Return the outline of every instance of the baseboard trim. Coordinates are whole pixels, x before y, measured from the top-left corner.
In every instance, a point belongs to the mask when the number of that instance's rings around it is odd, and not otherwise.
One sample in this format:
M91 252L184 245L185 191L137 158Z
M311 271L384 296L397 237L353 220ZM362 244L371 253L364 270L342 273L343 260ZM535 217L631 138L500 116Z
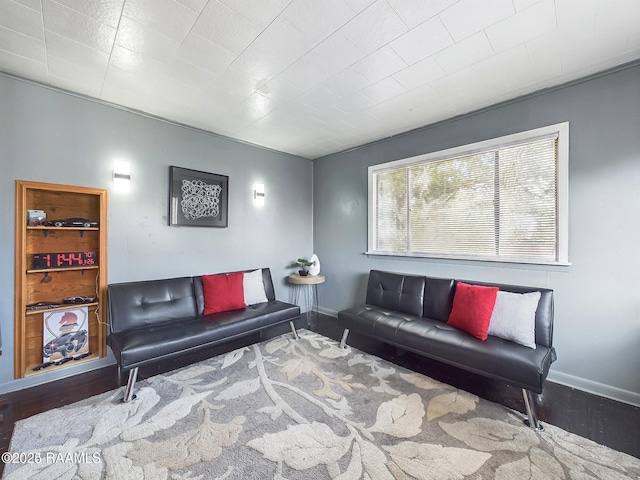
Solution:
M334 310L322 307L318 307L316 311L321 314L322 314L333 317L333 318L337 318L337 316L338 312Z
M640 408L640 393L629 391L583 378L551 370L547 378L548 381L587 392L595 395L635 406Z

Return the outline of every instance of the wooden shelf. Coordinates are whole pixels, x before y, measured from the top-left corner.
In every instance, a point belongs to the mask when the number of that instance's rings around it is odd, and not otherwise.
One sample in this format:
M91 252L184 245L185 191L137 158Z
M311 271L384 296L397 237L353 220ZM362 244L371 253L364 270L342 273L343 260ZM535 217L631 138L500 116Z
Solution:
M16 180L15 227L15 259L14 378L20 378L45 373L104 357L107 353L106 341L107 247L107 192L103 189ZM67 339L76 343L80 337L87 340L77 353L89 351L91 355L81 360L74 360L35 371L32 370L48 357L53 361L62 358L61 353L54 353L49 357L44 355L44 344L51 339L61 338L68 333L76 334L78 330L87 330L86 335ZM48 268L34 268L33 255L43 252L95 252L95 265ZM50 219L85 218L99 223L97 227L59 227L46 225L36 226L27 225L27 210L44 210ZM26 305L66 298L74 296L96 296L96 302L80 304L61 304L53 308L37 310L27 310ZM74 319L69 320L64 310L87 308Z
M94 270L101 268L99 265L89 265L91 266L67 267L55 268L41 269L37 269L27 270L26 273L29 274L41 273L58 272L69 271Z
M98 231L101 229L98 227L66 227L44 226L27 226L26 229L29 230L49 230L72 231Z
M47 309L29 310L27 309L25 313L27 315L34 315L49 312L77 308L94 306L98 306L100 304L97 302L93 302L91 303L67 304L62 304L58 307L46 308Z
M42 363L37 363L28 365L25 372L25 377L31 376L46 372L50 372L70 366L78 365L89 361L96 360L101 357L95 354L92 354L82 359L76 360L72 360L61 365L52 365L40 370L34 371L34 368Z

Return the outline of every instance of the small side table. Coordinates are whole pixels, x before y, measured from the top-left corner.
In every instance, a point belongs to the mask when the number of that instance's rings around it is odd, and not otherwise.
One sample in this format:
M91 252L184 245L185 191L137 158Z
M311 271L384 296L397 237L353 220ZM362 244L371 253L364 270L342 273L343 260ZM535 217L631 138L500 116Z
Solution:
M317 285L325 282L325 275L312 275L302 276L298 274L291 274L288 278L289 283L294 286L293 294L294 296L294 303L298 304L300 295L300 291L304 288L305 302L307 314L307 323L310 327L309 312L315 310L317 316L318 300Z

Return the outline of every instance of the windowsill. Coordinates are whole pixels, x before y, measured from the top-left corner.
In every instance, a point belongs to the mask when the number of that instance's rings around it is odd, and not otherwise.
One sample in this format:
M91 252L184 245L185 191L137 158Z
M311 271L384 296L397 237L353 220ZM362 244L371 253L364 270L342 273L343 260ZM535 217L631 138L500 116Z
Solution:
M463 256L428 254L393 252L387 252L367 251L363 254L370 256L375 256L407 258L420 258L440 260L467 261L471 261L484 262L494 264L517 264L537 266L554 266L567 267L572 265L572 262L551 261L547 261L536 259L510 258L497 258L485 257Z

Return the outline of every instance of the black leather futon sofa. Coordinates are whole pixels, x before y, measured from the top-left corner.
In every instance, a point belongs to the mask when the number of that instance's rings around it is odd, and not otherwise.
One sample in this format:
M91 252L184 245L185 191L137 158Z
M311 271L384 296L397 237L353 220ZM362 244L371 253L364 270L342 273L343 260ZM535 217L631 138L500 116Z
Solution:
M483 341L447 323L452 309L457 280L371 270L368 280L365 303L339 312L338 323L344 330L341 345L345 345L349 331L353 330L406 350L422 355L522 388L528 418L526 423L537 430L543 429L537 417L531 393L541 393L552 362L557 358L552 342L553 334L553 291L549 289L508 285L494 285L464 281L468 284L497 287L503 291L517 293L541 292L535 316L535 349L490 335Z
M300 317L300 308L292 304L276 300L269 268L262 268L262 280L267 301L239 309L204 315L205 304L202 277L198 276L112 284L108 286L108 320L109 326L108 343L116 358L121 372L130 372L123 402L131 399L139 367L160 360L168 359L185 353L210 347L259 331L267 327L288 322L295 338L297 334L293 321Z

